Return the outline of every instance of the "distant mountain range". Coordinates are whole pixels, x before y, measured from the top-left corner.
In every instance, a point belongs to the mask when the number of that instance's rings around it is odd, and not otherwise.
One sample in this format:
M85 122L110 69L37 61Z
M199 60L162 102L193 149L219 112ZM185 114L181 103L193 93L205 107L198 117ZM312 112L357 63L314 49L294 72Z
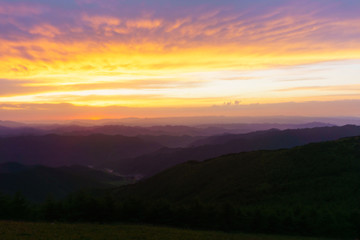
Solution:
M175 165L191 160L196 160L200 161L230 153L259 150L289 148L315 142L334 140L344 137L360 135L360 126L347 125L342 127L327 127L283 130L273 129L243 134L229 134L199 138L187 136L150 136L143 135L135 137L131 137L116 135L104 135L100 134L80 136L62 135L53 135L5 137L0 138L0 163L9 162L18 162L24 164L38 164L46 166L83 165L103 169L110 168L123 175L141 175L145 177L151 176ZM181 145L186 143L190 144L190 147L180 147L170 148L165 145Z
M119 135L131 137L137 137L144 140L153 142L169 148L182 148L190 146L194 142L209 136L227 134L249 133L254 131L265 130L272 128L276 128L281 130L286 129L313 128L317 127L334 126L330 124L319 122L313 122L301 124L278 124L270 123L248 124L213 124L194 126L170 125L164 125L144 127L138 126L112 125L89 126L75 125L62 125L58 124L44 125L28 125L20 123L8 121L0 121L0 137L31 136L43 136L53 134L65 136L88 136L97 134L108 135Z
M50 195L54 198L61 198L66 196L70 193L81 190L98 189L111 188L132 182L133 179L104 172L81 166L75 166L52 168L38 165L28 166L13 162L11 163L4 163L0 164L0 193L5 194L14 194L19 191L22 194L28 199L36 202L43 201Z
M253 131L266 130L272 128L276 128L281 130L286 129L311 128L316 127L335 126L331 124L319 122L313 122L301 124L279 124L273 123L243 124L213 124L194 126L172 125L162 125L145 127L141 126L109 125L92 126L70 125L61 125L57 124L51 125L30 125L18 124L14 122L8 122L0 121L0 136L11 136L34 135L45 135L52 134L78 136L83 136L97 134L113 135L134 136L189 136L193 137L219 135L219 134L232 133L248 133Z
M102 165L109 161L117 161L121 159L130 158L138 156L155 151L163 147L163 146L157 143L144 140L134 137L129 137L114 135L67 136L53 135L46 135L42 136L24 136L0 138L0 163L9 162L18 162L24 164L39 164L47 166L82 165Z

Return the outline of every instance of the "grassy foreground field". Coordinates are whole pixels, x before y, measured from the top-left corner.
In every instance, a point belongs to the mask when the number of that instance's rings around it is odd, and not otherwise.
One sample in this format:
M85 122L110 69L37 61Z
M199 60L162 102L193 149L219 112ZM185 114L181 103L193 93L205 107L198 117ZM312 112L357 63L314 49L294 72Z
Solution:
M282 236L272 236L245 234L233 234L218 232L185 230L172 228L151 226L131 225L122 225L124 224L114 225L84 224L43 223L33 223L0 221L0 240L18 240L22 239L27 240L108 240L191 240L298 240L302 239L307 240L316 240L317 238L292 237Z

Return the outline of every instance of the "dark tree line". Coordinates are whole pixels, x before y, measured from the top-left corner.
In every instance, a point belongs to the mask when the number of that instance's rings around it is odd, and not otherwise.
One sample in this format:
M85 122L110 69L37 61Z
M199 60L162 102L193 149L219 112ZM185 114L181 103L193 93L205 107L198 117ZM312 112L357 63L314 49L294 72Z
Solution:
M99 197L95 197L84 192L69 195L65 200L58 201L49 196L47 200L39 205L28 202L20 193L10 196L0 195L0 219L9 220L79 222L85 222L108 223L117 222L157 224L187 228L264 233L287 234L316 236L347 237L354 237L359 235L360 217L360 209L349 211L337 206L289 206L285 207L277 206L236 206L230 203L216 204L207 204L196 199L186 204L174 204L165 200L147 202L134 199L119 200L110 195Z

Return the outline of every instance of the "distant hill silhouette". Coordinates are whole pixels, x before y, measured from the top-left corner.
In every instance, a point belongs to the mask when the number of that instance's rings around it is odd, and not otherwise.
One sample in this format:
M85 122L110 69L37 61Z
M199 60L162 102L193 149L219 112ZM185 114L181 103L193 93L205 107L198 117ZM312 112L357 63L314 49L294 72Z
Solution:
M131 136L147 135L158 136L162 135L175 136L182 136L186 135L191 136L210 136L218 134L231 133L246 133L261 130L266 130L272 128L285 129L308 128L330 126L334 126L330 124L318 122L310 122L312 123L298 124L280 124L272 123L250 124L214 124L195 126L171 125L162 125L146 127L138 126L113 125L93 126L86 126L88 127L74 125L72 126L60 126L60 127L51 129L52 133L63 134L79 135L98 134L103 134Z
M0 122L0 136L10 136L33 135L44 135L51 134L79 136L98 134L131 136L147 135L156 136L180 136L209 136L227 133L246 133L254 131L265 130L272 128L283 129L311 128L315 127L335 126L327 123L317 122L311 122L303 124L288 124L266 123L255 123L247 124L243 123L235 124L213 124L193 126L174 125L142 126L130 126L114 124L110 125L83 126L79 125L62 125L58 124L50 125L26 125L18 123Z
M115 161L126 158L139 156L163 148L160 144L133 137L101 135L79 136L70 136L47 135L43 136L24 136L0 138L0 163L9 162L17 162L25 164L39 164L47 166L80 165L103 165L102 162Z
M266 130L271 128L284 129L311 128L315 127L334 126L330 124L319 122L313 122L302 124L277 124L273 123L249 124L213 124L194 126L170 125L163 125L146 127L140 126L110 125L89 126L71 125L62 125L58 124L48 125L29 125L13 122L0 121L0 137L23 136L41 136L53 134L65 136L87 136L99 134L108 135L119 135L131 137L137 137L145 140L154 142L170 148L187 147L194 142L209 136L224 134L231 134L248 133L253 131Z
M43 201L50 195L55 198L61 198L66 196L70 193L76 191L90 189L96 189L109 188L125 184L130 180L127 178L96 170L80 166L76 166L53 168L38 165L28 166L13 162L0 164L0 193L5 194L12 194L19 192L32 201Z
M46 131L40 129L29 127L10 127L2 126L0 123L0 138L1 136L5 137L10 136L14 136L33 135L42 135L46 134Z
M4 121L0 120L0 126L6 127L13 128L25 127L26 125L26 124L18 122L12 121Z

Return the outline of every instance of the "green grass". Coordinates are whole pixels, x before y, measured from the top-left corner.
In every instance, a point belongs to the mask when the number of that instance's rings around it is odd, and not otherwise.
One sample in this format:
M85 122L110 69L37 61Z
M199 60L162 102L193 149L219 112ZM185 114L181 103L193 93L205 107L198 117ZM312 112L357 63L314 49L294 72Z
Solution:
M122 224L116 225L84 224L45 223L12 222L8 221L0 221L0 239L3 240L86 240L169 240L252 240L298 240L302 239L307 240L316 240L317 238L294 237L282 236L272 236L245 234L234 234L209 231L197 231L172 228L138 225L126 225Z

